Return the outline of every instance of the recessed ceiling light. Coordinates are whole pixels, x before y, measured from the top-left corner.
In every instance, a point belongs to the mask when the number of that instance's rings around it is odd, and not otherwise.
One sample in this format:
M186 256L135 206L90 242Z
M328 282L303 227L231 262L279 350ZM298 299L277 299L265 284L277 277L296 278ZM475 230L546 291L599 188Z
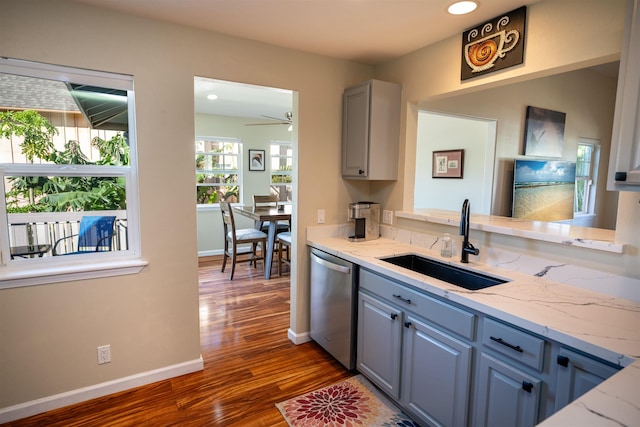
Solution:
M461 15L469 13L473 11L477 8L477 3L473 1L459 1L449 6L448 11L450 14L457 15Z
M207 97L207 99L212 100L214 100L218 98L218 96L214 94L209 94Z

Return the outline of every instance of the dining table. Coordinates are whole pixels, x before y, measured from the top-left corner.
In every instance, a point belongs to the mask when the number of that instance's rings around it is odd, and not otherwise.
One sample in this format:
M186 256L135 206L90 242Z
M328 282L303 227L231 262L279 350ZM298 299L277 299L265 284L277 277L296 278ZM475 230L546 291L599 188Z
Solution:
M292 210L292 206L280 204L278 207L272 206L234 206L233 210L239 214L254 220L255 224L265 223L269 224L267 236L267 247L265 253L265 264L264 275L265 279L270 279L274 250L278 221L287 221L291 224Z
M15 257L26 258L33 258L34 256L41 257L48 252L49 252L52 246L49 244L34 244L28 245L14 246L10 247L10 255L13 260Z

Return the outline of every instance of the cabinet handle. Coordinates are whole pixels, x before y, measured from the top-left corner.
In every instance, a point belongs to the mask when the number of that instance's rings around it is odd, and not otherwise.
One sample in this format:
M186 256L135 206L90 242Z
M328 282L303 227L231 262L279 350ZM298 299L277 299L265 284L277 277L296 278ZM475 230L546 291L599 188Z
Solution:
M569 362L569 358L566 356L558 355L557 358L557 364L564 367L568 367Z
M490 336L491 340L496 342L509 348L518 352L523 353L523 349L519 346L516 346L505 341L503 339Z
M533 388L533 384L529 382L523 381L522 384L522 389L527 392L530 393L531 393Z
M364 170L360 170L358 171L360 175L362 175L366 172Z
M407 328L408 328L413 324L409 321L405 321L404 323L404 327Z
M408 304L411 304L411 300L409 299L404 298L400 295L393 294L393 297L401 300Z
M391 313L390 316L391 319L394 320L397 318L397 314L395 313Z

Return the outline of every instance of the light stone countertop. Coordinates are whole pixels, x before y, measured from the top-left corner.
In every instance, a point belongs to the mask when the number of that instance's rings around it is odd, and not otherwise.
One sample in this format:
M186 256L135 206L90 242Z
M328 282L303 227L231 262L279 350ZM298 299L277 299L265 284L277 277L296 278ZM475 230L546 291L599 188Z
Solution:
M640 394L636 390L640 382L640 362L634 362L640 355L640 303L572 286L474 261L471 256L469 264L462 265L458 258L442 259L436 251L386 238L354 243L343 237L308 234L307 244L414 287L475 310L626 368L545 421L544 426L589 425L607 425L604 421L614 424L617 419L621 425L640 425ZM511 280L507 283L476 291L470 291L382 261L378 258L407 253L415 253Z
M576 226L560 223L525 220L517 218L478 214L474 213L472 217L471 229L523 238L543 241L616 253L624 253L624 244L615 242L615 230ZM460 213L448 210L428 209L416 209L412 211L399 211L395 213L396 217L420 221L459 226Z

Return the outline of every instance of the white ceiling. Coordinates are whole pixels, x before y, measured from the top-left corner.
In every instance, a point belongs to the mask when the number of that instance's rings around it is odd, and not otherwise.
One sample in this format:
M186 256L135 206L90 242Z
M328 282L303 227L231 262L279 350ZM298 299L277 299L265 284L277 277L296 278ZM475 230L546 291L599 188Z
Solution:
M264 120L264 115L286 120L286 112L292 112L293 95L292 91L288 90L221 81L206 78L196 77L194 82L195 110L198 113L237 117L243 117ZM214 100L207 99L208 94L215 94L218 98Z
M262 42L273 45L371 65L385 62L457 34L520 6L536 3L541 0L478 0L479 6L475 12L461 16L450 16L445 10L455 0L73 0L82 3L148 18L160 20ZM224 87L218 85L218 103L196 99L196 111L217 114L256 117L263 115L282 117L291 110L290 93L288 98L281 93L260 91L254 94L248 87L236 88L222 96ZM241 107L246 95L252 100L248 105ZM196 94L207 92L196 84ZM253 104L255 111L248 111ZM274 102L276 107L269 107Z
M367 64L375 64L390 60L454 35L521 6L536 3L541 0L478 0L479 6L473 13L461 16L451 16L445 9L456 0L74 0L78 2L149 18L180 24L262 42L274 45Z

